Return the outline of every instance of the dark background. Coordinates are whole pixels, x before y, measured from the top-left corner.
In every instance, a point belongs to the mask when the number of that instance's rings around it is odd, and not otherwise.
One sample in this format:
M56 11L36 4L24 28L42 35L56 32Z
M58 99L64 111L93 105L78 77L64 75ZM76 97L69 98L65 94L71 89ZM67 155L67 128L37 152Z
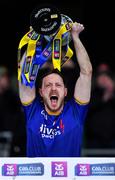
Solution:
M107 62L114 70L115 66L114 64L115 58L114 46L115 38L115 7L111 1L106 1L108 2L95 0L90 1L86 0L71 0L67 2L60 0L46 0L48 1L40 0L42 1L34 0L30 1L25 0L15 1L14 2L10 0L11 1L1 1L0 4L0 42L0 54L1 52L0 64L6 64L9 68L12 73L16 73L17 72L16 68L17 64L17 52L18 44L23 35L29 30L30 20L30 14L34 7L42 3L51 3L59 8L60 12L69 16L75 21L79 22L84 24L85 30L80 36L88 52L92 62L94 68L101 62Z

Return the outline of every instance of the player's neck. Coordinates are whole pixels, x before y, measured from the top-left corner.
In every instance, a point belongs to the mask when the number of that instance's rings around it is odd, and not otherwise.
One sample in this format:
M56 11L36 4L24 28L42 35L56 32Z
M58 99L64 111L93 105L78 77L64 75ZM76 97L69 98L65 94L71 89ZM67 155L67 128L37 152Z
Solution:
M59 115L62 111L63 109L63 105L60 109L56 110L52 110L46 107L45 108L45 109L49 115Z

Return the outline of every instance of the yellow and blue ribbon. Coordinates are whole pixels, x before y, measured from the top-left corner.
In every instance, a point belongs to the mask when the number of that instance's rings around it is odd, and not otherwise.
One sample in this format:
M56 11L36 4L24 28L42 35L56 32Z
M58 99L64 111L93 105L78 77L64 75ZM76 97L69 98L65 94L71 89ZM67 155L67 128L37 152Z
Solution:
M61 66L71 58L73 54L73 52L69 46L68 34L66 33L71 30L71 26L70 23L64 23L60 28L58 32L55 36L53 36L44 49L42 44L43 42L43 35L37 34L31 27L30 31L25 34L22 38L19 44L18 49L18 80L22 82L21 83L31 87L35 86L35 83L38 72L41 67L49 58L52 54L52 61L54 68L57 68L60 72L61 70ZM21 60L21 50L26 44L27 46L26 55L22 67L20 66ZM61 57L62 51L62 40L63 38L67 38L67 44L65 45L66 53L64 57L63 58Z

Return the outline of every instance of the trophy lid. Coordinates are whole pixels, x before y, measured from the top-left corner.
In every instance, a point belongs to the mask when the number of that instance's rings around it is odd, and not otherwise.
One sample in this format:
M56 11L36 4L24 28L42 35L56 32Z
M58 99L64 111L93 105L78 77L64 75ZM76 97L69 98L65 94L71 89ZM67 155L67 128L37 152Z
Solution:
M30 16L30 23L34 31L39 34L44 35L50 35L55 33L59 29L61 22L61 16L59 10L55 7L51 5L47 4L49 5L42 5L35 8L32 12Z

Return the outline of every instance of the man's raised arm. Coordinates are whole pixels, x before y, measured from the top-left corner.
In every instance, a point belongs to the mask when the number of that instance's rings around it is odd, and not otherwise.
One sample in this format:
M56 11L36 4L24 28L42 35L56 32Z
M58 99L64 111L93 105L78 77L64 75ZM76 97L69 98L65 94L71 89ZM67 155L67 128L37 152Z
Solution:
M92 66L87 52L79 37L80 32L84 30L84 26L82 24L78 23L74 23L72 27L71 33L74 44L77 59L80 69L80 75L76 83L74 93L74 98L80 102L81 103L88 103L90 99L91 90L91 86L92 70Z
M22 104L27 105L25 104L30 104L35 98L35 87L32 88L23 84L19 81L19 96ZM22 58L20 66L21 65L22 66L24 62L25 56L27 55L24 54Z

